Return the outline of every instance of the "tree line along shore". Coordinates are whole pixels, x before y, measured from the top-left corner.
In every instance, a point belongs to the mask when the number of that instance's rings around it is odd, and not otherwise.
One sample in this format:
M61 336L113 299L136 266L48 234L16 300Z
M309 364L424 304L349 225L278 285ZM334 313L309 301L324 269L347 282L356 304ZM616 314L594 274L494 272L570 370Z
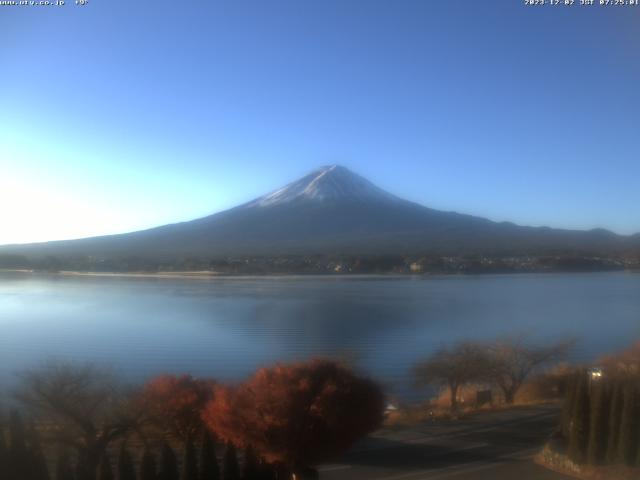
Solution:
M216 258L193 256L181 257L109 256L35 256L0 254L0 269L48 272L76 272L195 275L324 274L472 274L495 273L576 272L613 271L640 271L640 254L620 256L601 256L585 253L558 252L546 255L465 255L455 256L427 255L418 256L392 255L309 255L253 256Z

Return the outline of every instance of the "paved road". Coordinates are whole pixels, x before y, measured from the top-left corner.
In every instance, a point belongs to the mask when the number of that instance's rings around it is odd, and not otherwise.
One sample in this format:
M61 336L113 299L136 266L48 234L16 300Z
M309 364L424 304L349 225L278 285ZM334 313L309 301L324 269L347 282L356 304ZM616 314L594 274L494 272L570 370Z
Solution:
M497 412L485 412L456 422L440 421L424 423L413 427L389 428L379 432L356 448L336 464L321 466L320 471L320 480L436 480L453 478L462 480L499 479L510 480L565 480L569 478L549 471L534 464L531 460L557 425L559 410L557 406L535 406Z

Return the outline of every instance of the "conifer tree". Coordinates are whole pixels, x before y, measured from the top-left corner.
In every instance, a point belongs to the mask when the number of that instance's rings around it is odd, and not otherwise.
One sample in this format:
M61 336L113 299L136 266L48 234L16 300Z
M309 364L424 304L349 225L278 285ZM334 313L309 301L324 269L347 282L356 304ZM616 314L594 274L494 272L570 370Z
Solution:
M97 480L114 480L114 477L110 459L106 452L102 457L98 467L97 474Z
M40 440L39 435L35 427L35 424L31 421L27 430L26 435L28 447L29 465L29 479L34 480L49 480L50 477L47 464L46 459L42 450L42 446Z
M171 447L165 442L161 449L160 467L158 476L158 480L179 480L178 468L177 463L177 459Z
M259 470L260 460L258 456L253 447L249 446L245 449L244 455L243 474L242 476L243 480L259 480Z
M95 480L96 476L96 471L91 467L92 463L86 459L85 455L79 454L76 464L75 476L76 480Z
M620 382L616 381L613 386L612 395L610 404L609 423L608 443L607 448L607 464L614 464L617 460L618 447L619 439L621 416L623 404L623 394L622 385Z
M589 437L587 456L588 463L592 465L600 465L604 463L607 449L607 441L609 413L609 390L607 385L603 382L599 382L592 386Z
M119 452L117 468L118 474L118 480L136 480L136 476L135 469L132 457L127 449L125 444L123 443Z
M146 447L141 458L140 467L140 480L157 480L157 469L155 457Z
M637 451L638 410L637 401L637 393L634 385L630 382L626 382L623 388L623 401L620 428L618 450L618 461L632 467L635 463L635 459Z
M276 470L275 466L262 460L259 465L259 480L276 480Z
M197 455L196 450L192 441L186 439L185 444L183 458L181 476L181 480L198 480L198 474Z
M8 471L8 467L7 463L8 459L8 453L4 438L4 431L0 425L0 473L1 471L3 476ZM1 475L0 478L4 478Z
M570 434L570 427L572 419L575 398L578 376L578 374L574 374L570 375L567 383L566 392L561 418L561 433L564 438L568 439Z
M220 470L216 455L215 444L215 436L207 430L203 434L200 458L200 480L220 480Z
M572 420L570 425L568 454L570 459L574 462L580 464L585 462L587 446L589 434L589 388L587 375L582 373L578 379L577 383L573 409Z
M8 478L23 479L29 479L30 475L31 466L27 447L25 429L20 414L14 410L10 415L9 424L9 435L8 462Z
M61 452L57 459L56 465L55 480L74 480L74 476L70 458L67 452Z
M226 448L223 461L223 480L240 480L240 476L239 467L236 449L232 442L228 442Z

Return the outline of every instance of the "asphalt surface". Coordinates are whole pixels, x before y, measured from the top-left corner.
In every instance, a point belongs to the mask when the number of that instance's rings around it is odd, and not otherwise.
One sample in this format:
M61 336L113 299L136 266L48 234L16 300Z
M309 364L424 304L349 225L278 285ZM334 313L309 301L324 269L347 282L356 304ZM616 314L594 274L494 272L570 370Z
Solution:
M410 427L396 427L383 429L355 448L337 463L320 467L320 480L434 480L453 478L463 480L495 479L500 480L565 480L569 477L552 472L533 463L532 458L541 448L558 423L559 410L558 406L538 406L491 412L484 412L456 421L435 420Z

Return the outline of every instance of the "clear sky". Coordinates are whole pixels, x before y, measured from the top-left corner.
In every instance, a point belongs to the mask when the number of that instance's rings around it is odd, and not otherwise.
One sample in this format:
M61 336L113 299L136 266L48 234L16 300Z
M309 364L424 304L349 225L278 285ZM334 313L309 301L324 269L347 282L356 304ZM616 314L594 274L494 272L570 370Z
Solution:
M529 7L522 1L335 0L247 1L90 0L83 8L68 0L66 7L0 6L0 244L68 238L123 232L204 216L259 196L324 164L339 162L393 193L435 208L460 211L523 224L576 228L605 227L621 233L640 232L640 7Z

